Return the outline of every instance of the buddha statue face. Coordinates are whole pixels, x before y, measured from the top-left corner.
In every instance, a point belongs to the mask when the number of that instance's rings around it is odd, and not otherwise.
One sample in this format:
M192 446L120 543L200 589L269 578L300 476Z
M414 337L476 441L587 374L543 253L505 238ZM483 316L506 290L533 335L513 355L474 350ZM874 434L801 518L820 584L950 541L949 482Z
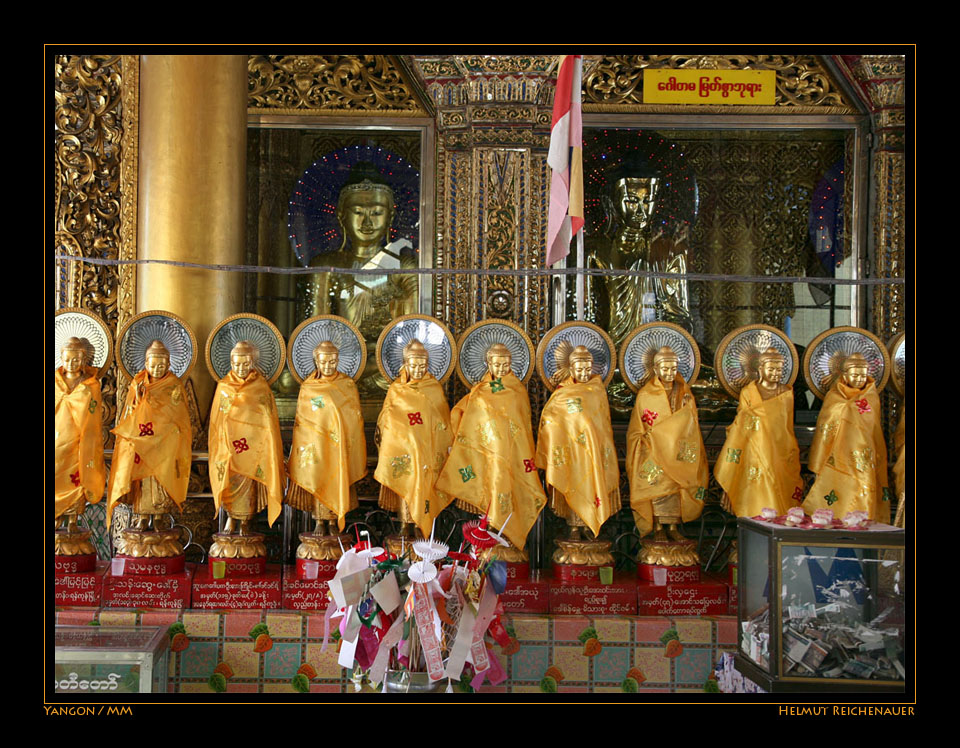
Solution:
M245 380L255 368L258 358L258 351L253 345L246 341L242 341L232 348L230 360L231 362L231 369L236 376Z
M324 341L318 345L315 350L314 357L317 371L321 378L328 378L332 377L337 373L337 369L339 362L339 350L331 341Z
M760 383L768 387L778 386L782 382L785 365L782 356L773 349L770 349L761 354L758 371L758 378Z
M169 353L164 345L159 341L153 341L146 351L145 356L145 368L151 379L159 379L163 377L169 369L170 360Z
M641 178L625 178L618 181L615 186L615 206L626 226L635 229L646 228L654 212L659 179L655 177L643 177Z
M570 359L570 370L575 381L579 383L584 383L589 381L593 374L593 358L589 350L579 345L571 354Z
M428 351L419 340L413 338L403 349L403 365L411 381L421 381L428 371L429 357Z
M510 373L512 364L512 355L507 347L502 344L496 343L488 349L486 356L487 368L493 378L500 378Z
M666 385L672 385L677 375L679 367L679 363L677 355L669 347L663 347L655 354L653 365L654 372L661 382Z
M862 389L866 384L868 376L868 368L866 364L855 363L857 364L845 366L843 370L843 379L846 385L855 389Z
M77 375L82 369L86 355L81 342L78 338L71 338L61 350L61 363L65 372L70 375Z
M356 186L348 186L341 194L337 211L337 217L343 230L345 238L349 238L354 252L359 253L366 248L380 248L385 242L386 236L393 219L394 205L392 191L386 186L366 182Z

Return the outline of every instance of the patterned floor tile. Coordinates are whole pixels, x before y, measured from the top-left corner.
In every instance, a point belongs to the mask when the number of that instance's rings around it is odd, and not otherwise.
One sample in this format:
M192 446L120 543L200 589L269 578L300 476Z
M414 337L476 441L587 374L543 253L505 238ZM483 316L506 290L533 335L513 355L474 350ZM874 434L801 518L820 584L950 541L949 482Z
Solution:
M545 671L549 667L550 647L542 645L525 645L512 657L512 677L516 680L539 680Z
M260 655L253 651L253 641L249 639L245 642L224 642L223 647L223 661L227 662L233 670L236 677L245 678L257 678L259 675Z
M182 621L186 630L187 635L191 637L217 637L219 634L220 618L221 614L214 612L183 612Z
M553 653L553 663L562 671L565 681L587 681L589 677L589 658L584 655L582 646L575 646L555 645Z

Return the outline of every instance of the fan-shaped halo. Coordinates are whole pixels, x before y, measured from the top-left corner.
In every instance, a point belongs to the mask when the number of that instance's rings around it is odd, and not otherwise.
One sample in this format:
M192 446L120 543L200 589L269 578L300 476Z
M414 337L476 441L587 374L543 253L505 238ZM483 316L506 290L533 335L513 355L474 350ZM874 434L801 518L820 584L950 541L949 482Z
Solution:
M361 333L354 325L344 318L336 315L323 314L311 317L300 323L290 336L288 359L290 370L299 384L313 374L316 368L313 355L316 346L325 341L329 341L336 345L339 351L338 371L358 381L365 369L367 357L366 344Z
M166 347L170 355L170 370L182 379L189 375L198 357L199 350L196 336L188 324L179 316L164 310L149 310L138 314L124 324L117 335L117 357L122 370L127 377L132 378L144 368L144 358L146 350L154 340L160 340Z
M696 380L700 367L700 352L695 340L684 328L669 322L656 321L643 324L628 334L621 346L619 357L619 367L624 380L633 391L637 392L649 376L655 353L660 347L668 346L676 352L679 360L679 373L688 384Z
M428 370L441 385L449 378L455 369L457 348L456 341L448 327L436 318L419 314L408 314L396 318L383 329L378 339L376 349L377 365L386 380L392 381L397 377L403 364L403 348L413 339L419 340L428 351Z
M784 360L784 373L781 383L789 387L793 385L799 372L798 355L795 347L785 333L774 327L760 323L738 327L726 335L718 345L715 355L715 367L719 379L725 390L734 397L738 397L741 389L751 381L756 380L760 354L772 347L780 353Z
M868 360L868 374L875 380L878 393L884 387L890 374L889 355L886 348L877 336L864 329L850 326L842 326L829 329L815 337L808 346L804 355L802 367L805 379L809 387L818 398L823 398L842 370L842 364L849 355L859 352Z
M611 337L597 325L584 321L568 321L554 327L546 333L539 343L536 350L536 366L537 372L547 388L552 391L556 386L553 382L553 377L557 370L555 352L561 344L566 343L571 349L581 345L587 347L593 356L593 373L601 377L604 385L608 385L613 377L617 362L616 347Z
M534 347L528 335L519 325L507 320L492 319L478 322L472 325L460 336L457 346L459 353L457 361L457 373L461 380L467 387L471 387L482 378L487 369L486 362L486 352L494 343L503 343L511 352L512 358L511 367L514 374L525 384L529 381L534 369Z
M892 338L887 346L891 361L891 369L890 380L898 393L902 398L905 394L906 364L906 332L901 332Z
M58 310L55 315L55 331L54 339L55 351L54 362L55 369L61 365L60 352L70 337L86 339L92 347L92 360L88 365L96 367L101 376L113 362L114 342L107 324L100 316L83 309L72 307Z
M213 377L218 381L230 371L230 351L238 342L247 341L258 348L259 354L257 368L271 385L281 374L285 365L286 344L280 332L274 324L262 316L250 313L239 313L228 317L220 322L209 335L205 348L205 358L208 369Z

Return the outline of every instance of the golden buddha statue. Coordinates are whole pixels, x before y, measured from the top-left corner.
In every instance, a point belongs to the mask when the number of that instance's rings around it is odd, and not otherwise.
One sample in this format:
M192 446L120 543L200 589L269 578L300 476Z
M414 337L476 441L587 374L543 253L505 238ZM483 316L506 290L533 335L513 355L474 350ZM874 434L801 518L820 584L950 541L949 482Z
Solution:
M388 549L393 552L419 537L429 537L435 519L452 501L451 497L435 489L437 477L451 447L450 411L442 386L428 370L429 354L425 346L416 338L403 347L403 366L389 389L378 419L376 437L379 453L375 478L381 485L379 505L386 510L399 513L403 542L393 537L388 540Z
M282 441L274 398L267 380L256 367L259 356L259 350L248 341L240 341L231 349L230 370L219 382L213 400L208 430L210 478L216 508L224 507L229 516L223 532L215 534L210 557L249 558L266 555L263 536L253 532L250 526L251 520L266 507L268 511L268 521L271 526L281 512L283 500L283 472Z
M613 561L609 542L596 539L604 522L620 509L619 472L606 390L602 377L593 372L594 360L590 350L583 345L570 349L568 344L558 345L555 351L559 380L541 415L536 465L545 471L552 510L569 524L570 532L566 539L557 541L558 548L553 555L554 563L565 564L610 565ZM591 537L584 537L582 528L588 528ZM566 361L561 361L563 351L567 351Z
M302 381L287 470L291 481L286 503L296 509L311 512L316 524L314 532L300 535L302 542L297 552L298 557L314 560L330 560L339 558L341 551L340 545L349 546L349 538L341 537L346 514L359 505L355 483L366 475L366 445L358 391L353 379L338 371L339 350L331 341L321 341L314 350L315 372Z
M155 339L145 351L145 368L135 375L129 387L123 413L115 429L116 441L108 493L107 524L111 525L113 508L119 502L133 505L134 523L122 535L120 554L136 557L157 557L176 556L183 552L178 539L179 533L171 528L161 531L155 527L155 518L179 509L185 501L190 474L192 433L186 397L181 381L170 369L170 353L161 341Z
M70 337L60 351L61 365L55 372L55 523L63 523L56 535L55 552L59 555L85 555L97 552L87 539L91 532L78 530L77 517L84 512L87 503L98 503L102 497L106 481L106 472L103 456L103 435L101 417L102 396L97 369L90 366L92 345L85 339Z
M653 531L652 541L643 543L640 560L645 563L669 566L690 566L698 563L695 545L678 532L677 525L700 517L709 475L705 449L700 431L696 405L689 386L679 373L679 358L671 348L663 346L654 354L652 371L638 392L628 428L626 465L631 489L631 503L636 523L642 537Z
M652 221L662 180L647 164L641 164L634 167L622 166L613 185L613 194L605 200L608 211L609 242L596 241L588 257L588 265L601 269L634 270L683 274L687 272L686 244L674 242L658 232ZM641 324L657 320L671 322L690 330L692 325L689 309L688 286L685 279L626 276L613 276L592 279L587 294L591 299L596 323L605 328L618 346L632 330Z
M525 386L512 371L512 354L504 344L495 343L485 352L487 371L451 411L451 427L454 437L450 453L437 480L436 489L456 498L462 507L468 511L488 514L490 523L501 530L511 544L510 548L497 548L499 558L517 563L526 560L524 548L529 531L547 502L535 463L536 450L532 430L529 397Z
M836 517L841 518L851 511L866 511L872 521L890 523L887 452L882 427L880 400L875 381L868 373L868 362L861 353L852 353L843 361L840 374L826 393L822 404L808 458L808 468L816 474L816 479L803 503L804 512L811 515L819 508L831 509Z
M723 507L737 516L755 517L765 508L774 508L780 516L785 514L803 497L803 484L800 474L799 450L794 429L794 402L792 388L782 382L786 361L777 350L771 347L760 353L755 379L741 388L736 419L727 430L726 440L714 469L718 482L724 490Z
M344 317L360 330L367 345L367 366L358 383L364 396L378 396L390 384L380 375L374 354L377 340L383 327L395 318L416 311L418 287L416 276L396 274L379 276L326 273L313 276L305 284L305 317L328 313ZM357 269L384 269L417 268L418 262L409 239L402 239L386 245L395 210L394 194L390 186L365 178L360 182L346 184L340 192L336 215L344 239L336 252L317 255L310 263L317 268L330 266Z

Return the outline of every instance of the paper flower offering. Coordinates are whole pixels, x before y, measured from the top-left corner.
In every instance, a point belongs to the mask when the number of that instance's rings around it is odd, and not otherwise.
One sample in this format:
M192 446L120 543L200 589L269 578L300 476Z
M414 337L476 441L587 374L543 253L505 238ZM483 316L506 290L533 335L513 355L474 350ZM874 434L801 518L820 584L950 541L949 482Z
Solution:
M785 524L793 526L802 524L805 520L806 516L802 508L798 507L789 509L785 517Z
M761 511L760 516L765 520L771 520L775 519L779 515L775 509L768 507L764 507Z
M851 511L845 515L842 521L844 526L850 528L865 525L869 519L868 513L864 511Z
M812 516L812 522L819 527L828 527L832 525L834 519L832 510L828 509L817 509Z

